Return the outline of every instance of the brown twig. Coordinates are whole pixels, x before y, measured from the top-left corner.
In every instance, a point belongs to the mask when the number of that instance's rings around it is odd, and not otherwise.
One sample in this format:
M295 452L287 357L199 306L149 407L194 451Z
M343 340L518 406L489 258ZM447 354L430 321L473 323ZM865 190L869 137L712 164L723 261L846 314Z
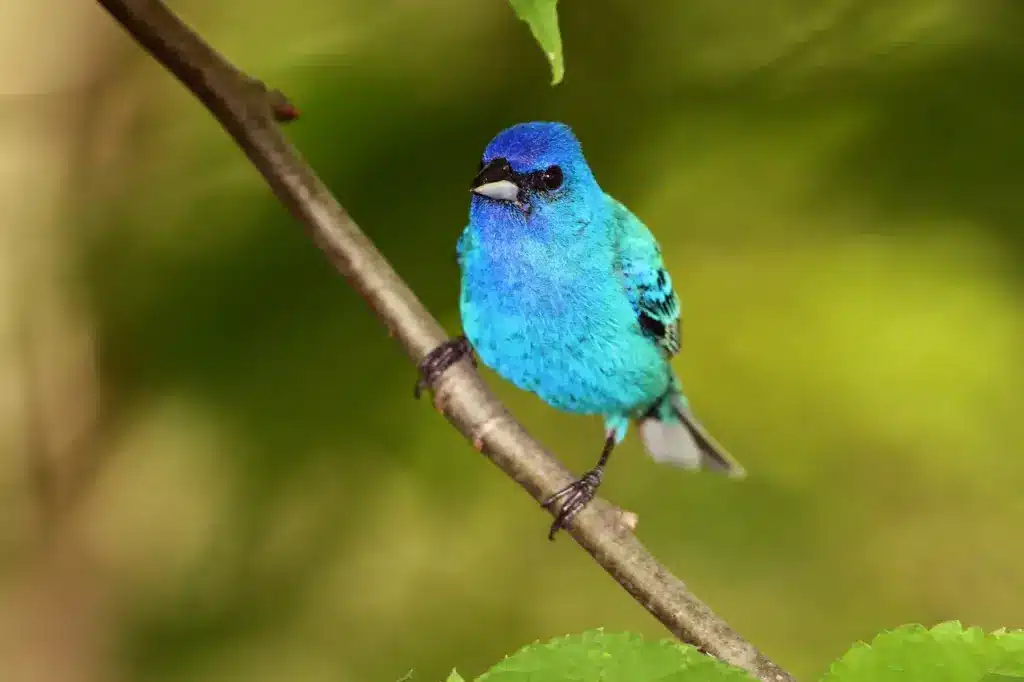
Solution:
M447 335L280 132L277 121L293 119L298 112L284 97L241 73L170 12L159 0L97 0L154 58L176 76L217 118L339 272L363 296L415 364L420 362L428 353L447 339ZM570 526L570 534L621 585L676 636L725 661L749 671L765 682L793 682L793 678L730 628L645 549L607 503L596 499ZM435 400L446 417L470 442L476 441L489 459L539 501L570 483L573 477L514 420L483 383L465 358L446 372L434 388Z

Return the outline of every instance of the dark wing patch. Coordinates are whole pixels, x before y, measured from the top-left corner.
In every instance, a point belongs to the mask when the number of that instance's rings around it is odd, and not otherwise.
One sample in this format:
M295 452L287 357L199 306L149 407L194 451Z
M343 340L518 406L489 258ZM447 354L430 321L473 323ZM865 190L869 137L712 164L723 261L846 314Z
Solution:
M664 324L658 320L652 317L646 312L641 312L638 319L641 327L648 335L661 340L665 335L666 330Z
M657 342L669 357L679 352L681 344L680 313L679 304L671 285L671 281L664 269L659 268L654 279L637 286L637 302L634 306L637 310L639 324L644 333Z
M638 324L642 333L656 342L667 356L672 356L679 351L681 343L680 317L680 306L672 285L671 278L663 264L659 247L648 229L626 208L613 199L609 198L613 205L613 211L618 232L616 242L617 255L616 269L628 298L636 313Z

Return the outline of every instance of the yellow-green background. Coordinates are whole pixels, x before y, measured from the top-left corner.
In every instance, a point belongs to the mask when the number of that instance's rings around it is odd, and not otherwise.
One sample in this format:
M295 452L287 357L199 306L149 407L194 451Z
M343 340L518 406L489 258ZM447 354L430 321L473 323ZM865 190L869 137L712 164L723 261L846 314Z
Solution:
M645 457L634 434L613 459L602 494L639 514L641 540L738 630L802 679L813 680L854 641L900 623L957 619L986 628L1024 626L1024 289L1024 9L1012 0L561 2L567 78L554 89L542 54L502 0L293 0L172 3L185 18L239 65L287 92L304 114L288 134L396 268L452 333L459 329L454 243L467 217L467 184L491 135L517 121L561 119L574 126L600 182L647 222L661 241L684 306L684 349L677 363L698 414L751 472L742 483L660 467ZM18 373L18 311L40 290L95 343L99 406L107 424L97 478L70 523L74 559L40 559L38 512L24 464L29 420L14 379L5 383L0 528L0 649L25 667L25 631L43 612L73 633L37 656L78 661L45 680L379 682L441 679L454 665L468 678L526 642L598 626L662 636L662 629L566 537L547 543L545 514L426 405L410 399L414 369L203 109L116 30L96 6L52 1L48 10L13 10L25 50L63 41L75 48L49 53L51 71L72 73L34 89L31 77L0 100L7 155L8 198L22 208L7 219L4 372ZM558 413L486 374L526 426L576 471L590 466L600 442L600 421ZM7 47L0 69L14 78L42 59ZM46 348L60 368L64 334Z

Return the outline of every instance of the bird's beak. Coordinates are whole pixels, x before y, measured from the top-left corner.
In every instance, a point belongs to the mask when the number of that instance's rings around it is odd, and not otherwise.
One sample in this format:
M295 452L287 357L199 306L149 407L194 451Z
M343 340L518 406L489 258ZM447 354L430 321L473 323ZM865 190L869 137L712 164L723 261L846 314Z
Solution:
M520 188L513 182L509 180L498 180L473 187L471 191L482 196L495 200L510 202L517 202Z
M482 167L472 182L470 188L472 192L484 197L494 200L518 204L520 188L515 182L517 178L508 161L504 158L495 158Z

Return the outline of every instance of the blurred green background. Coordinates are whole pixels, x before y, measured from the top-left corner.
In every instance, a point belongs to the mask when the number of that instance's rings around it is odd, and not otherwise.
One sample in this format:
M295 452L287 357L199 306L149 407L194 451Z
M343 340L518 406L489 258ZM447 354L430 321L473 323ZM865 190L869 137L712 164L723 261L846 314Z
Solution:
M751 473L743 483L656 466L633 435L613 460L602 494L638 514L640 539L738 630L802 679L814 679L854 641L900 623L958 619L988 628L1024 626L1024 418L1024 285L1024 8L1011 0L781 0L777 2L561 2L567 78L554 89L543 55L504 1L192 0L171 5L237 64L288 93L304 114L287 132L398 271L452 332L459 330L454 243L467 218L467 187L485 143L500 129L523 120L562 120L573 126L603 187L629 205L659 236L684 305L684 349L677 363L697 412ZM22 83L0 99L7 205L0 292L3 296L0 496L0 679L32 680L383 682L440 679L455 665L468 679L526 642L598 626L662 636L662 629L566 537L548 544L544 512L410 393L415 370L204 110L128 40L97 7L48 0L33 10L10 10L7 32L48 59L6 48L0 70ZM591 465L600 443L600 421L560 414L487 373L487 378L527 427L577 472ZM49 527L45 479L86 468L80 501ZM23 78L28 64L73 76Z

